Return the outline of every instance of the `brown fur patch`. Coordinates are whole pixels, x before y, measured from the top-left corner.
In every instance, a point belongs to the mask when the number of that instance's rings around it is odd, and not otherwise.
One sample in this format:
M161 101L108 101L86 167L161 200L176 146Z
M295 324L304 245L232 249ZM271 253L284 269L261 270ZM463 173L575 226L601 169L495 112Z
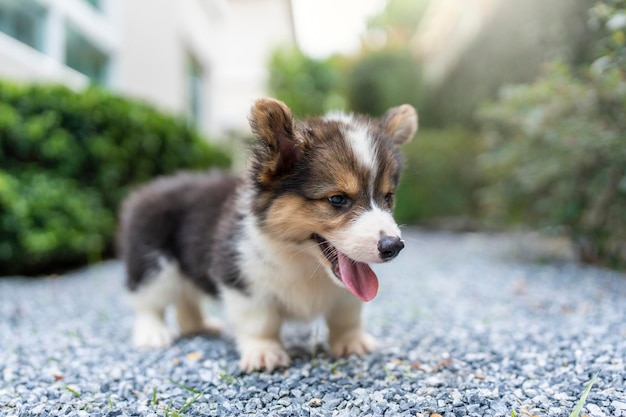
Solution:
M283 103L277 100L264 98L256 101L251 110L250 119L250 123L252 130L256 137L266 142L275 151L279 150L278 139L280 136L293 137L294 129L294 122L292 114L289 108Z
M303 153L303 142L295 133L295 123L290 109L283 103L277 100L269 99L260 99L255 102L250 115L250 124L253 132L260 141L254 149L254 154L256 158L256 180L264 184L270 184L278 177L292 171Z
M351 218L351 214L338 215L337 211L325 200L308 201L296 195L288 195L278 198L271 206L262 228L270 235L281 240L289 240L297 242L303 242L310 239L312 233L325 234L329 231L343 227Z
M326 171L324 174L332 173L332 178L325 178L326 181L322 180L322 176L318 174L317 177L321 179L316 185L319 190L320 198L325 198L339 194L344 194L354 198L358 195L363 188L363 178L359 178L355 172L347 169L334 161L331 161L320 168Z

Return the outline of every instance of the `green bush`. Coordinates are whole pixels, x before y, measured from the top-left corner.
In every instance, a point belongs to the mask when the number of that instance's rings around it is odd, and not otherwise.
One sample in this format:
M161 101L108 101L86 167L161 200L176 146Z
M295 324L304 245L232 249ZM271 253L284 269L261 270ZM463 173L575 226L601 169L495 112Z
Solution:
M626 79L621 71L613 69L601 74L589 73L586 78L578 78L565 66L557 66L536 84L509 87L502 90L499 100L484 108L481 113L488 140L488 151L481 157L483 169L491 184L482 192L482 201L487 214L497 220L542 227L564 225L577 245L581 259L587 261L605 261L615 265L624 254L626 235L626 128Z
M160 113L144 104L120 98L99 89L91 88L79 93L60 86L26 86L0 83L0 250L0 274L28 274L45 272L69 265L77 265L110 254L114 229L114 220L118 205L131 186L179 169L202 169L211 166L229 166L229 158L224 152L209 145L182 121Z
M466 130L458 129L447 130L420 130L414 140L403 148L406 166L397 193L395 215L398 221L405 224L430 224L445 220L468 220L476 216L477 203L476 198L476 190L483 184L476 163L476 158L480 150L480 142L476 136Z
M331 60L318 60L305 55L299 49L279 49L273 53L270 63L269 89L272 96L288 103L296 118L303 118L311 116L318 116L328 111L342 106L343 102L336 92L340 77L339 71L332 65Z
M480 158L490 185L482 192L482 200L487 214L499 221L528 224L538 227L559 226L567 230L577 248L581 261L606 263L612 265L626 264L626 133L626 61L624 52L626 48L626 0L599 0L589 13L594 24L600 31L595 62L577 72L564 65L554 65L542 79L533 84L508 87L501 91L499 99L482 109L481 117L488 140L486 153Z
M74 180L37 173L14 176L0 170L0 205L3 209L0 226L3 238L0 242L0 256L3 272L15 273L28 270L39 265L55 264L60 267L75 262L100 259L107 246L106 238L114 228L115 223L113 213L105 208L100 195L93 190L81 186ZM19 266L27 261L28 265Z
M346 78L346 93L350 109L358 113L368 114L374 116L381 116L388 108L405 103L412 104L416 109L420 107L421 78L419 68L408 49L384 49L376 52L370 52L363 55L353 64Z

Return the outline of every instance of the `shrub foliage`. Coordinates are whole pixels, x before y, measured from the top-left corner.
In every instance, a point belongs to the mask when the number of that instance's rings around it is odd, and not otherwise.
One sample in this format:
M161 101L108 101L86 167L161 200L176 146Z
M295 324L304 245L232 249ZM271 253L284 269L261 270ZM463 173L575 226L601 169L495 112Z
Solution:
M230 160L225 153L209 145L182 121L160 113L146 105L117 97L96 88L77 93L62 86L26 86L0 83L0 237L0 275L41 273L61 267L78 265L105 256L112 247L116 211L119 203L130 187L156 176L184 168L201 169L212 165L227 166Z
M347 77L347 97L350 109L356 112L377 116L381 116L389 108L405 103L411 104L419 109L420 97L421 77L418 66L408 49L383 49L379 51L364 54L354 63Z
M333 66L330 60L321 60L304 55L299 49L277 49L272 56L269 65L270 69L269 88L272 95L288 104L296 117L301 118L312 116L318 116L337 106L335 102L341 99L335 95L340 76L338 69Z
M476 158L482 147L478 136L466 130L455 128L443 130L421 129L414 140L403 148L403 153L406 157L405 166L397 194L395 212L396 219L402 224L438 224L452 220L458 225L458 220L468 220L477 215L478 204L475 191L482 185L482 178L476 164Z
M600 42L598 58L589 66L578 72L564 65L553 65L544 77L533 84L507 87L502 90L499 99L482 110L481 115L488 141L487 152L480 158L490 185L484 189L482 200L488 214L495 218L542 227L551 226L564 226L576 244L581 260L617 265L626 261L626 139L626 62L624 58L626 49L626 0L605 0L597 3L590 13L596 24L605 30Z
M626 105L626 81L620 71L612 70L602 75L589 74L587 79L576 78L567 68L557 67L543 80L532 85L511 87L504 89L498 102L484 109L481 114L488 133L489 151L482 156L482 163L491 185L484 190L483 199L487 214L499 219L539 226L565 226L577 245L581 259L585 261L607 261L613 265L625 256L626 227L626 120L623 116Z

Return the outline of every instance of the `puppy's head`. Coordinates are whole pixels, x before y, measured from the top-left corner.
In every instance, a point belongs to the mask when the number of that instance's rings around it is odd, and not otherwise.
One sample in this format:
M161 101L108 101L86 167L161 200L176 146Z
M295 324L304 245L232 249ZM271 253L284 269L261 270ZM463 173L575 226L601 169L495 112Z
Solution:
M394 197L402 166L398 147L412 139L418 128L417 113L413 107L405 104L388 110L382 118L376 119L352 115L336 114L295 123L291 111L284 103L270 99L259 99L251 111L250 123L257 140L253 148L253 162L250 174L256 193L253 200L253 209L264 232L279 240L308 245L311 252L320 259L336 283L344 286L361 300L368 301L376 296L379 280L367 264L385 262L394 258L404 246L399 229L392 216Z

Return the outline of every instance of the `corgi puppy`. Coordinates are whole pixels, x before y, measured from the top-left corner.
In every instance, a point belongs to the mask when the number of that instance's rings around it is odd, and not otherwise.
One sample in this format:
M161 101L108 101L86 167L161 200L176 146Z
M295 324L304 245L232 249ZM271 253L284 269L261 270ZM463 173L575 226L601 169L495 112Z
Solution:
M251 162L245 175L240 178L217 172L206 174L181 174L157 180L131 194L121 211L118 246L126 267L128 288L134 313L133 341L137 346L162 347L170 345L179 333L165 324L164 311L170 304L175 306L180 333L220 332L221 326L216 320L203 317L201 303L203 293L219 297L223 303L228 326L235 338L242 371L267 370L289 366L291 360L279 338L282 322L289 319L309 320L323 315L328 326L330 351L333 356L362 355L375 349L375 339L363 330L361 319L362 304L376 297L380 282L368 264L386 262L395 258L404 246L400 231L392 216L395 194L402 166L399 146L411 140L419 127L415 108L407 104L389 109L380 119L337 113L296 123L289 108L281 101L265 98L256 101L251 110L250 125L256 138L251 150Z

